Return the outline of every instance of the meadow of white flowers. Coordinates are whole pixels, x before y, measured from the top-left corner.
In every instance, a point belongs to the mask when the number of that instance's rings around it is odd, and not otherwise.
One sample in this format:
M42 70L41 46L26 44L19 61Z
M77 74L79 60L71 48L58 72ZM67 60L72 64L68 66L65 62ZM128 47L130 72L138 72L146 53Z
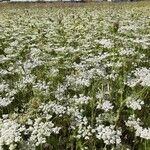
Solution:
M150 150L150 62L150 19L149 6L146 5L137 7L136 4L128 5L109 5L88 7L68 8L44 8L39 9L33 7L29 9L21 8L1 9L0 12L0 150Z

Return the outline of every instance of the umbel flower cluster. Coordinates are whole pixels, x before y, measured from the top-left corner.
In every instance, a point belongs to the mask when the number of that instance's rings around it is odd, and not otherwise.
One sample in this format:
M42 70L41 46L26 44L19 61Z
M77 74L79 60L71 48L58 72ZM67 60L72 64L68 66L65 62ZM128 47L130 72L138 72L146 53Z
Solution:
M150 16L147 6L137 8L135 4L131 6L122 5L115 7L115 4L104 9L95 6L93 7L54 9L4 9L0 10L0 150L104 150L131 150L142 149L148 150L150 147L150 106L150 67L149 63L150 55Z

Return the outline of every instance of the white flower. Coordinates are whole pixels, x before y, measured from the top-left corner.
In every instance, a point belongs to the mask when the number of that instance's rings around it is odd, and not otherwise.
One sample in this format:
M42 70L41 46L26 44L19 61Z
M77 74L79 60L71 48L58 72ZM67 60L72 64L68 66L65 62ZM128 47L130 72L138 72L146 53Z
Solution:
M104 46L104 48L112 48L113 46L113 44L110 39L102 39L100 40L96 40L98 43Z
M115 130L114 128L115 127L111 125L111 126L98 125L95 130L96 130L96 136L98 139L102 139L106 145L115 144L120 144L121 142L121 137L120 139L121 133L119 130Z
M139 126L139 127L136 128L136 136L138 136L144 139L149 140L150 140L150 128L144 128Z
M50 102L46 104L44 103L43 102L39 108L39 111L42 111L43 114L50 119L52 116L47 115L49 114L53 114L54 112L57 116L58 114L60 118L63 114L67 113L66 112L66 107L63 106L55 103L54 102Z
M145 86L150 86L150 69L144 68L138 69L140 68L136 69L136 70L134 74L138 80L140 84L140 85Z
M97 99L102 99L103 97L103 93L97 93L96 96Z
M103 101L105 102L99 103L98 102L97 109L101 109L107 112L108 111L112 109L113 109L114 105L113 107L112 103L109 103L111 102L107 100Z
M9 146L9 149L11 150L15 149L16 146L15 143L20 142L21 142L22 138L21 134L25 129L24 127L12 120L8 119L4 119L2 120L1 118L0 123L0 145L5 145Z
M126 104L128 108L132 108L134 110L141 110L141 106L144 105L144 101L140 100L141 99L137 99L137 100L131 97L128 97L126 103Z
M136 120L135 115L131 115L128 119L129 120L125 122L126 126L130 127L137 128L139 127L141 123L139 118L137 118Z
M13 99L14 101L14 96L17 92L17 90L13 89L12 89L8 86L10 85L4 82L0 84L0 94L1 92L0 101L0 107L5 107L12 103Z
M119 54L122 56L131 56L136 54L135 50L131 48L126 49L122 48L119 50Z
M76 95L70 100L76 103L74 104L80 105L84 104L88 104L88 103L90 99L90 97L86 96L85 96L82 94L81 93L79 97L76 96Z
M144 67L142 68L137 68L134 72L135 78L132 78L127 81L127 85L131 87L133 87L137 85L138 84L142 86L150 86L150 69L148 69Z
M41 91L44 91L42 92L46 95L47 93L48 95L49 85L47 84L43 81L39 81L35 83L34 82L33 88L37 89Z
M150 140L150 128L144 128L140 126L141 122L139 118L136 119L134 115L133 115L129 117L127 122L126 123L127 126L132 127L135 129L135 135L144 139L149 140Z
M38 146L43 143L46 143L46 137L48 137L53 133L58 134L60 129L60 127L54 127L54 123L53 125L52 121L48 121L48 120L45 122L42 121L42 118L37 118L36 120L35 118L33 125L30 125L28 129L27 130L31 135L29 139L30 142L35 144L35 146Z

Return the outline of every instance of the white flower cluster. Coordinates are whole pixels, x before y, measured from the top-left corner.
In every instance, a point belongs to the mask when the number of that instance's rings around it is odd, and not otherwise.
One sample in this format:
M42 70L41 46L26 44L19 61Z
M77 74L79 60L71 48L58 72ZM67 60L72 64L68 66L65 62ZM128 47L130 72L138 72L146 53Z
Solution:
M96 42L97 42L103 46L105 48L112 48L113 46L113 44L111 40L109 39L102 39L100 40L96 40Z
M33 88L38 89L38 90L43 92L44 94L48 94L49 86L46 82L45 84L45 81L39 81L35 83L34 82Z
M120 144L121 142L121 137L120 139L121 133L119 130L115 130L115 127L113 125L107 126L101 125L101 124L97 126L95 130L96 132L96 137L101 140L102 139L106 145L115 144Z
M64 94L67 89L67 85L60 84L60 86L59 84L55 92L54 91L55 97L58 101L60 101L64 99Z
M41 104L40 108L39 106L39 111L42 112L43 115L48 115L52 113L56 113L54 114L61 116L66 113L66 107L63 106L55 103L54 102L50 102L46 104L45 103Z
M128 108L132 108L134 110L141 110L142 106L143 104L144 106L144 101L143 101L140 99L136 99L132 97L128 97L126 101L126 104Z
M126 123L127 126L132 127L133 127L135 131L135 135L141 138L148 140L150 140L150 128L143 128L141 125L141 121L138 117L136 120L135 115L133 115L129 117L127 122Z
M86 140L90 139L90 135L91 137L92 135L91 131L92 133L92 129L90 125L86 126L82 126L84 125L82 123L78 128L77 136L76 137L80 139L80 138L84 138Z
M98 76L99 78L104 77L105 77L105 67L103 63L108 56L109 58L110 54L108 53L98 53L97 55L91 54L89 56L81 58L80 57L81 61L79 64L75 63L74 62L72 66L75 70L75 73L67 76L66 79L68 87L69 86L75 87L74 88L75 90L79 90L79 88L85 87L89 87L91 84L91 80L96 78Z
M128 80L127 85L130 85L128 86L133 87L137 85L138 84L142 86L148 86L149 88L150 84L150 69L148 69L144 67L142 68L137 68L134 72L135 78L131 79Z
M9 150L15 150L17 145L16 143L18 143L22 141L22 135L21 137L22 132L26 129L24 127L12 120L8 119L6 117L2 119L0 119L0 149L3 150L3 146L5 145L9 147Z
M9 88L9 84L8 84L4 82L0 84L0 95L1 93L0 98L0 107L5 107L9 105L14 99L14 95L18 92L16 91L18 90L12 89Z
M147 140L150 140L150 128L145 128L138 126L140 127L136 128L136 136L140 137Z
M76 127L75 128L72 126L75 130L77 127L77 135L74 137L81 139L79 138L84 138L86 140L90 139L90 136L92 136L92 128L89 124L88 126L88 121L86 117L83 117L79 115L77 115L75 119L75 125Z
M90 103L89 102L89 101L91 98L87 96L85 96L82 94L80 94L78 98L76 94L73 98L72 98L69 100L75 103L77 105L81 105Z
M140 85L145 86L150 86L150 69L144 68L137 68L134 74L136 77L138 81L139 84L140 82Z
M107 111L112 110L114 106L113 106L111 102L107 100L103 101L102 103L98 102L97 107L97 109L101 109L107 112Z
M33 58L31 54L32 60L30 59L29 61L29 59L25 62L22 64L22 66L24 70L24 71L26 74L30 74L32 69L36 67L41 65L43 63L37 59L39 58L34 57ZM32 48L32 50L33 50L33 49Z
M38 118L36 119L35 119L33 123L30 121L28 121L29 125L30 125L26 132L29 134L31 134L30 139L29 137L29 141L35 145L35 146L39 146L41 144L46 143L46 137L51 137L49 136L53 133L58 134L60 129L62 128L59 127L55 127L53 122L48 120L44 121L43 122L42 118Z
M82 86L80 87L85 86L89 87L90 85L90 78L92 78L90 75L85 72L78 72L81 73L77 75L79 76L74 75L68 76L66 78L68 86L69 85L71 85L75 87L76 89L79 85L79 87Z
M137 53L136 52L135 50L131 48L127 49L121 48L119 51L119 55L124 56L133 56Z
M23 76L22 75L22 80L20 80L21 84L21 88L26 87L27 84L31 84L35 82L35 76L31 75L32 74L28 74Z
M136 120L135 115L131 115L128 119L128 121L124 123L126 123L126 126L132 127L136 128L139 127L141 122L139 121L141 121L138 117Z

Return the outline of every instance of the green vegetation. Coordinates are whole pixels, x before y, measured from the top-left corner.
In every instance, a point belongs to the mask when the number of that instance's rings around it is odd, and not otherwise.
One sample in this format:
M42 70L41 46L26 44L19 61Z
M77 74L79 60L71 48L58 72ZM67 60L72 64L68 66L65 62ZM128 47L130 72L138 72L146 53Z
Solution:
M150 2L132 3L98 3L76 4L47 3L43 4L32 3L12 4L0 4L0 150L150 150L150 62Z

